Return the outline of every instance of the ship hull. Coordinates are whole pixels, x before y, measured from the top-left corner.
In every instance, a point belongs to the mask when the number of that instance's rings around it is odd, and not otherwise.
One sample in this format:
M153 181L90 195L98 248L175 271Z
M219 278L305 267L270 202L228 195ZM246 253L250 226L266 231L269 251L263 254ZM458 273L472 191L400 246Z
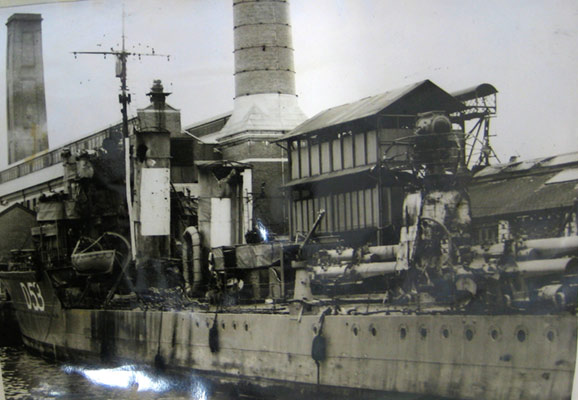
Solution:
M3 273L0 277L8 288L14 303L24 342L30 348L50 357L68 359L120 360L243 379L301 384L313 387L413 393L459 398L512 399L570 399L575 368L577 319L571 315L382 315L327 315L322 322L318 316L306 315L243 313L213 313L186 311L102 310L61 308L46 277L37 281L33 273ZM312 357L312 343L322 325L326 346L325 357L317 363ZM209 335L213 335L213 346L210 345ZM214 325L218 333L209 333Z

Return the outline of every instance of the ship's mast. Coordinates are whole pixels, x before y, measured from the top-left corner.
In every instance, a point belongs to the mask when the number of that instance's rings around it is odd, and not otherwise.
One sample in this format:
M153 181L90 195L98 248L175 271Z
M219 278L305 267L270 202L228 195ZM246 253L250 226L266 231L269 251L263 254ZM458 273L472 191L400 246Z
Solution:
M124 3L123 6L122 33L122 49L121 56L116 59L120 61L121 69L120 73L121 85L121 94L119 100L122 106L122 120L123 136L125 139L128 138L128 124L127 107L131 100L129 94L127 97L127 86L126 82L127 78L126 71L126 61L127 61L125 45L125 20ZM119 74L117 70L117 78Z
M128 127L128 106L131 102L131 96L128 92L127 79L127 61L129 56L134 56L139 58L148 56L159 57L167 57L167 60L170 60L170 55L160 54L155 53L154 48L152 49L150 53L130 52L126 51L125 43L126 39L125 32L125 13L123 5L122 24L122 35L121 48L119 51L112 48L108 51L74 51L73 54L76 58L78 54L98 55L102 55L106 58L107 55L111 55L115 56L117 61L116 70L116 77L120 79L121 83L121 92L119 96L119 101L122 107L121 109L122 115L122 127L123 137L126 138L129 136Z
M103 55L105 59L107 55L113 55L116 59L116 77L120 79L121 83L119 101L121 105L123 144L125 156L125 172L126 198L130 223L131 249L133 262L136 257L136 241L132 205L132 193L130 179L129 144L128 113L128 105L131 101L131 96L128 92L127 79L127 61L129 56L135 56L139 58L146 56L157 56L166 57L169 61L171 56L162 54L156 54L153 47L150 53L127 52L125 44L126 40L125 31L125 13L123 4L122 25L122 35L121 48L119 51L112 48L108 51L73 51L75 58L80 54L97 55Z

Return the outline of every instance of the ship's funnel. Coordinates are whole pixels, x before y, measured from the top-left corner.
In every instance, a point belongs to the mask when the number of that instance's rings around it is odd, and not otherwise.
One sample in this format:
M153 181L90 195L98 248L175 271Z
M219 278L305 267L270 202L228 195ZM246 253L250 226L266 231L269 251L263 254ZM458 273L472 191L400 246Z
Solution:
M221 142L240 135L247 136L269 135L289 131L305 120L306 117L298 106L295 90L295 75L288 1L274 0L233 0L234 12L235 96L234 112L219 136Z
M14 14L7 20L7 110L8 132L8 160L10 164L35 154L48 148L47 123L43 69L41 25L42 18L40 14Z

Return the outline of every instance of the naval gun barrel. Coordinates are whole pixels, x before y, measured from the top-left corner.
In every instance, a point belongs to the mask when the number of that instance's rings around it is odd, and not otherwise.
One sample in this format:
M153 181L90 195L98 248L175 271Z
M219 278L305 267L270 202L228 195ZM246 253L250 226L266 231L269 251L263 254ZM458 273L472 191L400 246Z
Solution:
M523 243L527 249L533 249L540 258L551 258L564 256L578 253L578 236L569 236L565 237L550 238L527 240Z
M319 253L322 257L327 259L331 262L337 263L340 262L352 262L356 260L356 258L365 263L383 261L396 261L398 245L383 245L381 246L371 246L357 250L353 248L329 249L321 250Z
M396 262L377 262L373 263L364 263L356 265L335 265L327 267L312 267L316 278L327 279L335 279L350 275L351 276L364 279L376 276L395 273L396 271Z
M562 274L574 271L578 268L578 258L567 258L546 259L523 261L518 261L516 272L526 276L558 273Z
M326 212L323 208L322 210L320 210L317 218L307 235L303 242L300 244L299 249L299 254L301 254L304 247L307 245L315 231L319 225Z

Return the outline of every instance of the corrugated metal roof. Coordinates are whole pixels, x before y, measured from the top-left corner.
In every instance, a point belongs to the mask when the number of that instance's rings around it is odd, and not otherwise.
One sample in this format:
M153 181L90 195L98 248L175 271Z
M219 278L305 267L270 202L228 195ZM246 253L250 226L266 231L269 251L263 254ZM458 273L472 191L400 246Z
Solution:
M482 177L494 175L498 173L503 169L503 165L501 164L497 164L499 165L490 165L485 167L474 174L475 179L476 178L482 178Z
M549 173L519 176L509 176L503 179L487 181L472 184L469 188L471 202L472 216L476 218L496 216L500 215L521 213L555 208L572 206L578 198L578 185L576 181L546 184L546 182L559 173L559 171L553 171Z
M534 167L539 164L540 160L533 159L535 160L528 160L517 162L510 164L504 168L503 167L502 172L513 172L526 171Z
M461 101L466 101L481 97L484 97L489 95L498 93L497 89L493 85L486 83L482 83L482 84L451 93L453 96Z
M548 158L541 161L540 165L545 167L561 165L573 163L578 163L578 152L574 152L570 153L567 153Z
M62 180L64 173L64 169L62 163L58 163L22 176L16 179L10 180L0 185L0 197L4 196L39 185L56 180Z
M187 131L195 129L204 125L210 124L220 120L229 118L232 114L232 111L228 111L228 112L216 115L212 117L201 120L191 124L185 126L183 129Z
M482 178L503 173L527 171L547 167L553 167L562 166L568 164L578 164L578 152L573 152L554 156L544 157L522 161L515 161L507 163L488 166L475 173L474 178Z
M578 168L569 168L559 172L550 179L544 183L547 185L550 184L561 183L565 182L578 181Z
M459 111L464 108L463 104L429 80L425 80L397 89L386 92L382 94L365 98L355 102L342 105L321 112L306 121L279 140L286 140L306 133L372 116L382 112L387 112L403 99L408 99L411 95L415 95L415 102L410 110L405 110L404 114L413 114L431 110L430 104L433 99L437 110L445 110L449 112Z

